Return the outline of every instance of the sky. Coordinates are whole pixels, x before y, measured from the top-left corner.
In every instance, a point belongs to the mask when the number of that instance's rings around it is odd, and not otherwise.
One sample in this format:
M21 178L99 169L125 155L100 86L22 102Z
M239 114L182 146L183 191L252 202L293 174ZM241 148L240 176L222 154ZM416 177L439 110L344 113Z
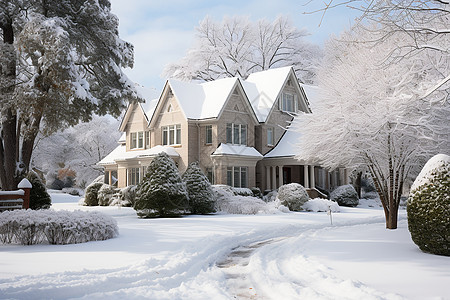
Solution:
M322 45L329 38L330 34L337 34L350 26L357 13L345 7L336 8L327 12L321 24L322 13L306 14L304 12L312 12L324 6L324 0L268 0L264 1L258 0L243 1L233 0L226 1L182 0L111 0L113 13L119 17L119 32L121 39L133 43L135 52L135 61L133 69L126 69L125 72L132 81L151 89L155 89L156 94L161 91L166 79L161 77L164 67L170 63L178 62L194 44L195 30L201 20L208 16L219 22L226 16L248 16L253 22L264 18L270 21L281 15L289 16L295 26L301 29L305 28L310 34L306 40Z

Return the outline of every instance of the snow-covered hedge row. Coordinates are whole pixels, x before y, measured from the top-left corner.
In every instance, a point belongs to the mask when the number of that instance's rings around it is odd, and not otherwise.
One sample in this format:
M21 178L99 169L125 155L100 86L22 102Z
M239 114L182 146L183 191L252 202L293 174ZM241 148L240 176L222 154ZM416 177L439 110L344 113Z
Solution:
M246 214L269 213L270 208L265 202L258 198L251 196L246 196L238 195L235 188L225 185L213 185L212 188L215 193L216 197L216 211L225 213L234 214ZM245 189L239 189L238 192L243 192ZM254 194L249 190L251 195Z
M0 213L0 242L7 244L12 243L16 243L24 245L29 245L42 243L59 244L68 244L81 243L91 241L104 240L118 236L118 227L116 221L111 217L98 212L72 211L74 212L64 211L42 210L15 210Z
M331 212L340 212L340 208L337 202L331 201L327 199L318 198L314 198L309 200L302 205L302 208L307 211L318 212L326 212L331 210Z

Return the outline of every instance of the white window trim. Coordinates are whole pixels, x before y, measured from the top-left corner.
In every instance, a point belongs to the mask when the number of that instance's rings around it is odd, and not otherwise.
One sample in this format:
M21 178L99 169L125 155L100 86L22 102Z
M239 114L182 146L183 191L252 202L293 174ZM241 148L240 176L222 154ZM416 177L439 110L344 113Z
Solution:
M130 135L130 149L144 149L145 141L144 131L137 131L135 132L131 132ZM140 138L140 134L142 134L142 143L140 146ZM134 141L134 146L133 143L133 139Z
M161 126L161 143L162 145L167 145L171 146L176 145L181 145L181 136L182 138L181 129L181 124L177 124L173 125ZM172 128L170 127L173 127L174 135L174 139L172 144L171 145L170 138L170 132ZM167 143L165 144L164 142L164 138L166 134L166 139ZM176 141L180 140L179 141L179 142Z
M212 144L212 125L206 125L205 128L205 144L209 145ZM209 134L211 138L209 142L208 139L208 138Z
M297 98L295 94L283 92L280 99L279 103L279 107L281 111L289 113L295 113L298 111L298 107ZM292 96L293 106L293 111L287 110L286 107L284 99L285 95L289 95Z
M247 188L248 186L248 175L249 177L248 167L234 166L230 167L227 167L227 185L228 183L228 173L231 169L231 179L232 187L243 188ZM235 171L238 170L239 178L238 177L239 186L235 186ZM242 174L245 173L246 175L244 186L242 184Z
M274 128L272 127L268 127L270 128L267 128L266 139L267 137L267 146L274 146ZM269 131L271 131L271 138L269 141Z
M239 124L231 123L227 123L226 126L226 133L228 129L228 125L232 124L231 125L231 143L228 144L238 145L247 145L248 130L248 126L245 124ZM237 127L239 133L237 134L239 135L238 139L238 143L235 143L235 127ZM245 143L243 143L244 138L243 140L242 129L245 128ZM226 136L226 142L228 143L228 136Z

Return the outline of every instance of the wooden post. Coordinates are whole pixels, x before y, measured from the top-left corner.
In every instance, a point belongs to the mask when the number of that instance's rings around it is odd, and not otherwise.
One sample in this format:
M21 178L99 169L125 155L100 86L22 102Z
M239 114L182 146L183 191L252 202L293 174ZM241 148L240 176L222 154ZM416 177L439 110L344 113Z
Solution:
M23 208L26 209L30 208L30 191L32 187L32 184L25 178L17 185L18 189L22 189L24 191L23 202Z

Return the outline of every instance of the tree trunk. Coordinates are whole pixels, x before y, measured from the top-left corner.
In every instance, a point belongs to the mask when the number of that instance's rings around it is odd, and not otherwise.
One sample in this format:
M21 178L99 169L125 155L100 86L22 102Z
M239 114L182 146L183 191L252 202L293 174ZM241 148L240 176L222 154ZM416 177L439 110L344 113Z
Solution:
M361 186L362 176L362 172L358 172L356 177L354 186L355 186L356 191L358 195L358 198L361 199Z
M389 229L397 229L398 213L398 208L396 204L395 203L395 199L389 199L389 213L386 219L386 228Z

